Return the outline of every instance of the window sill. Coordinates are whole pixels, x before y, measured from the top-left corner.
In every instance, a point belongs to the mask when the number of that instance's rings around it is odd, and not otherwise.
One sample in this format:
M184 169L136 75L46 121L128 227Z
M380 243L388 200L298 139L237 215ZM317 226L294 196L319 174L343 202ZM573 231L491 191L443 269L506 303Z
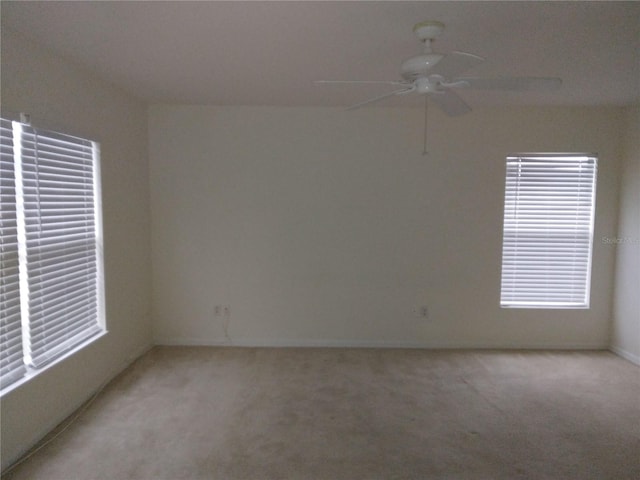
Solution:
M52 368L86 347L107 335L108 331L106 329L97 333L91 337L85 340L72 349L66 352L45 366L37 369L27 367L27 370L23 377L7 386L0 391L0 398L18 388L28 382L35 377L43 373Z

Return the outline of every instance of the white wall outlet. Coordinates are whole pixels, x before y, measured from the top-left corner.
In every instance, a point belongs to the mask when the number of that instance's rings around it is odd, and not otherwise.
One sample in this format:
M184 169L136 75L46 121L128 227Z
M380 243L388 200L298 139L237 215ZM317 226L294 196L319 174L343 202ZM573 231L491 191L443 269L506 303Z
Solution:
M418 317L425 319L429 318L429 313L428 306L424 305L413 308L415 309L414 310L414 314Z

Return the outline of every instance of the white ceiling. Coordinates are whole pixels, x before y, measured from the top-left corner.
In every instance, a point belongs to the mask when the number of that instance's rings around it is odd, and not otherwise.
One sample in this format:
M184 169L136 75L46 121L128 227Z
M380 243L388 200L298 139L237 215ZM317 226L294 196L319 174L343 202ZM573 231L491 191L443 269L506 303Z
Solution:
M479 92L464 91L461 95L472 105L518 104L565 105L623 105L640 101L640 2L402 2L244 2L17 2L2 0L2 29L14 30L80 64L147 102L230 105L345 106L387 90L385 86L314 86L314 79L397 79L401 61L420 52L420 46L412 31L413 23L429 19L443 21L448 27L435 46L436 51L460 50L486 57L486 62L467 74L477 76L558 76L565 80L561 91L547 94ZM387 99L383 105L410 105L420 101L416 97Z

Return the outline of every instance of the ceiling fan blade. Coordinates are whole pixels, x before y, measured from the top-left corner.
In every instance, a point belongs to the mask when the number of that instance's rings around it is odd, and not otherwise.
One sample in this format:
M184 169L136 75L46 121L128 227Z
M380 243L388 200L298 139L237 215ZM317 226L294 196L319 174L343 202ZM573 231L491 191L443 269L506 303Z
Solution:
M467 84L462 86L475 89L492 90L523 91L550 91L559 89L562 84L562 79L553 77L509 77L487 78L468 77L470 78L458 78L455 82L463 82Z
M469 53L453 51L445 56L427 73L440 75L447 79L455 77L464 72L484 62L484 58Z
M393 81L388 81L366 80L317 80L313 82L316 84L376 84L399 85L409 85L409 82Z
M377 102L384 99L395 95L399 95L411 92L416 89L413 87L407 88L397 90L375 97L356 104L350 106L344 109L348 111L357 109L363 106Z
M447 114L451 116L458 116L470 112L471 108L469 106L459 95L450 90L445 90L440 92L436 92L429 94L429 98L442 110Z

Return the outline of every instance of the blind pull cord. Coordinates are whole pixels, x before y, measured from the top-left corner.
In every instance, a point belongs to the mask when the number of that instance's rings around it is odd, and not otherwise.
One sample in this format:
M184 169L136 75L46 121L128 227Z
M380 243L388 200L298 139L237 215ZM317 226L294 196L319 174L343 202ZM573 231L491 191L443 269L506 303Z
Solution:
M427 130L428 108L428 99L426 94L425 96L425 106L424 121L423 150L422 155L424 156L428 155L427 148Z

